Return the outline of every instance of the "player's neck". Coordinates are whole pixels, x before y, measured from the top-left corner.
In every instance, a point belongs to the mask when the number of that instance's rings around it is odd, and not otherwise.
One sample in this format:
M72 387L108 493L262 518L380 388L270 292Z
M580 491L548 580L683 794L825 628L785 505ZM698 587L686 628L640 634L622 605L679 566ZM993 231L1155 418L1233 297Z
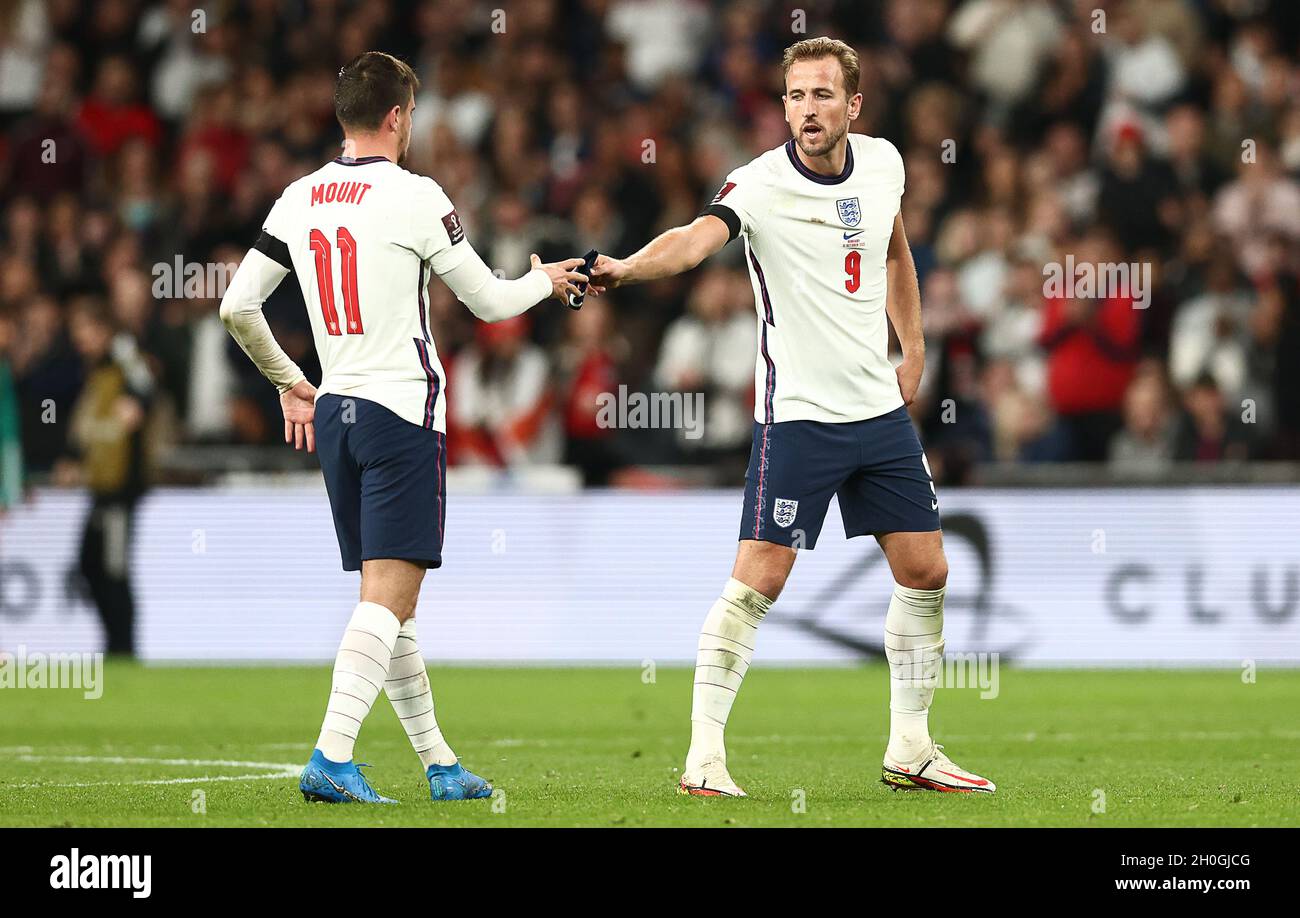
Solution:
M344 158L357 159L379 156L396 163L398 158L395 143L376 136L356 135L345 139L342 155Z
M794 145L796 154L805 167L820 175L833 178L841 175L845 169L847 153L848 137L847 132L826 154L819 156L809 156L796 141Z

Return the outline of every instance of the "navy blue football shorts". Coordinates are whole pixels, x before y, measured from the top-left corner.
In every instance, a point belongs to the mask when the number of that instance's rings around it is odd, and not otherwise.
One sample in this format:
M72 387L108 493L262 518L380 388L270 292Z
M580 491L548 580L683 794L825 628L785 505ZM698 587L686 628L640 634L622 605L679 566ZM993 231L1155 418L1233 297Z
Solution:
M445 507L446 447L445 434L410 423L376 402L357 397L325 394L316 401L314 422L317 452L327 488L344 570L359 570L364 560L401 559L436 568L441 566Z
M850 423L791 421L768 424L755 423L739 538L772 542L798 548L815 548L832 495L838 499L846 537L895 532L927 532L941 529L936 494L921 445L905 406L878 417Z

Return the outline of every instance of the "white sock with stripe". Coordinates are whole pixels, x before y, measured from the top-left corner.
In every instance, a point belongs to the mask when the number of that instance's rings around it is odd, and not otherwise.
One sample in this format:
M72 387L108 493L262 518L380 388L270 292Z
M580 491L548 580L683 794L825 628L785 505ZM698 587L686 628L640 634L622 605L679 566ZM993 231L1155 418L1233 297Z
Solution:
M885 625L885 649L890 671L890 738L886 755L900 764L910 763L927 751L931 742L928 726L928 713L937 683L944 647L943 632L943 602L945 589L931 590L913 589L896 584L888 609Z
M357 605L344 633L336 658L327 710L316 746L332 762L346 762L352 760L355 742L361 726L385 682L400 625L394 613L382 605L363 601Z
M731 708L753 655L758 625L774 601L731 577L705 619L698 644L693 693L692 719L692 737L685 767L689 772L714 756L725 757L724 732Z
M458 758L446 742L436 721L434 706L426 665L418 646L415 618L411 617L401 625L394 648L385 686L385 691L425 769L433 764L452 765Z

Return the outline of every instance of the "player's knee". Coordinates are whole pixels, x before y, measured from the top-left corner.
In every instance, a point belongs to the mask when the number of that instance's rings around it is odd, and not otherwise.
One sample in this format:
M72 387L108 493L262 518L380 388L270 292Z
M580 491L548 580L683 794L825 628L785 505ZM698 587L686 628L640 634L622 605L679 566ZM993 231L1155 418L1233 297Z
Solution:
M778 598L784 587L787 577L779 573L758 573L749 575L748 579L742 578L735 578L769 599L774 600Z
M361 600L379 605L391 612L399 623L403 623L414 615L416 603L402 598L371 591L362 593Z
M408 591L396 588L389 584L363 583L360 599L364 602L371 602L388 609L401 624L414 615L418 599L418 593L413 594Z
M774 543L746 540L741 543L732 577L772 600L776 599L783 590L794 562L795 552L792 548Z
M414 615L416 606L416 601L406 601L408 602L398 603L396 608L390 607L394 615L400 623L404 623Z
M425 571L423 567L407 561L381 559L373 561L368 560L363 563L360 597L363 601L373 602L390 610L399 622L404 622L414 614L418 600L420 587Z
M946 587L948 572L948 566L945 556L944 558L941 554L929 572L929 579L930 585L927 589L937 590Z
M941 552L937 557L920 559L906 566L903 570L896 572L895 579L901 585L912 589L935 590L945 588L948 574L948 563Z

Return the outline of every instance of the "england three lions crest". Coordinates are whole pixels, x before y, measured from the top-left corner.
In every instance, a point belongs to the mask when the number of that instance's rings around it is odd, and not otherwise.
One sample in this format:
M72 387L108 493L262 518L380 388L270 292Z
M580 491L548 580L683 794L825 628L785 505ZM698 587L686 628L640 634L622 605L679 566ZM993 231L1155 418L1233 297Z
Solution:
M846 226L857 226L861 223L862 214L858 196L856 197L836 200L837 208L840 219Z
M794 521L797 515L798 501L778 498L774 501L773 518L775 523L782 528L788 528Z

